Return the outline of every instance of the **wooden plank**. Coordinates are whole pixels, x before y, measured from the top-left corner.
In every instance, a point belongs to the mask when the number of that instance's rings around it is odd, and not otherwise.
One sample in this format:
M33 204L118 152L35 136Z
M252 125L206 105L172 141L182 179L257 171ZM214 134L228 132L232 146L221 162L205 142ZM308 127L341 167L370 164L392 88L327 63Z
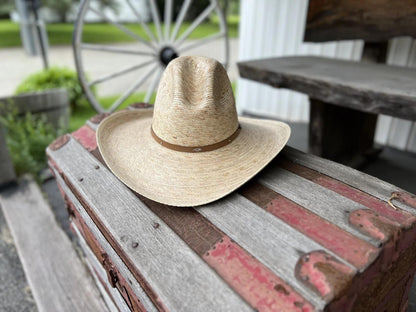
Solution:
M238 294L259 311L270 311L293 310L312 311L313 307L282 279L274 274L255 258L244 250L216 227L192 208L183 208L179 209L154 202L137 194L141 200L171 228L226 281ZM74 194L63 184L64 191L70 200L74 200ZM91 225L90 217L83 211L83 217ZM64 183L61 177L57 176L58 181ZM153 223L154 227L161 226L157 223ZM83 208L76 199L77 206ZM96 237L101 234L94 231ZM124 264L116 263L117 267Z
M279 219L275 218L264 210L250 201L238 194L233 194L221 200L195 209L210 220L214 224L227 234L231 238L263 263L275 273L280 276L300 294L318 309L323 309L329 298L317 296L314 292L303 283L295 277L296 265L302 256L317 250L323 250L347 267L351 276L355 274L356 270L322 246L296 230L284 222ZM243 228L242 224L246 224Z
M90 278L67 237L57 223L39 188L32 179L25 177L17 188L4 191L0 196L0 202L15 241L17 249L38 307L39 311L108 311L99 295L94 283Z
M274 166L260 175L258 179L260 183L268 187L296 203L313 212L344 230L365 241L377 247L380 247L380 241L362 233L350 225L348 219L351 212L365 208L364 206L310 181L296 175L284 169Z
M120 251L124 252L123 258L129 268L145 289L159 309L179 310L184 311L228 309L232 310L247 311L251 309L239 296L235 294L223 280L170 229L164 222L133 195L126 187L79 144L73 139L56 151L48 150L49 157L64 171L68 182L75 187L78 194L82 197L83 203L88 205L97 218L93 221L101 220L100 230L106 228L111 235L108 239L113 247ZM73 162L73 155L77 155L77 162ZM156 228L152 226L155 222L160 225Z
M379 254L379 249L361 240L350 233L342 230L336 225L327 221L292 201L257 182L253 181L238 191L239 193L296 229L309 237L333 252L353 265L362 272L368 267Z
M363 205L397 222L398 222L406 228L412 227L416 222L416 216L400 209L393 209L388 203L366 193L356 188L354 188L340 181L318 172L282 158L280 158L278 164L283 168L318 184L337 193Z
M301 152L286 145L282 152L283 155L293 162L312 169L324 174L330 177L362 191L379 199L387 203L388 201L394 193L401 194L406 198L401 201L394 199L394 205L401 209L415 215L416 202L412 198L413 195L409 194L401 188L359 171L319 157Z
M85 259L87 263L90 267L90 270L94 278L97 285L102 287L103 289L101 293L103 297L107 294L107 296L110 301L111 302L106 305L111 306L111 310L115 311L126 312L130 312L130 309L117 289L112 287L107 283L105 288L101 281L107 281L107 274L101 263L99 263L96 257L92 251L87 244L76 225L73 223L71 223L71 227L75 232L80 243L81 247L85 254ZM117 304L117 308L113 305L116 303Z
M127 267L114 249L113 249L104 236L97 227L94 222L88 214L84 209L82 205L68 187L62 178L56 170L57 169L53 169L57 182L60 187L64 192L68 199L73 205L80 215L101 246L118 269L123 276L125 280L129 281L129 284L135 294L140 301L148 312L153 312L158 310L149 298L143 289L136 280L133 275Z
M344 40L359 39L367 41L386 41L393 37L404 36L411 36L416 37L416 22L414 17L416 13L416 3L412 0L378 0L374 1L340 0L336 1L320 0L310 0L309 5L304 40L309 41L318 42Z
M416 78L416 71L408 68L378 64L364 63L317 57L289 57L273 58L242 62L238 63L239 70L241 77L268 84L274 87L292 89L306 94L310 97L325 102L371 113L384 114L411 120L416 120L416 90L413 85Z
M180 209L161 204L150 200L136 193L141 200L187 243L189 247L199 255L243 298L254 308L259 311L301 310L305 312L313 310L312 306L283 280L272 272L250 254L237 244L205 218L193 209L184 207ZM86 135L83 133L74 133L74 137L88 150L90 145L87 141L77 135ZM98 150L90 151L99 161L103 162ZM160 225L154 222L154 228Z

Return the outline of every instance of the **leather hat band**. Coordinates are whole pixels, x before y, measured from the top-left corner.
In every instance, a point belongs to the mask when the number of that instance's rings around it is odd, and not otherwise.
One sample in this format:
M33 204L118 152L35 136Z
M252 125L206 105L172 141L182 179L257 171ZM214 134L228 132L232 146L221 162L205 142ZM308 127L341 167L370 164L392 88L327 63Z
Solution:
M161 145L172 150L178 151L181 152L196 153L203 152L212 151L227 145L231 143L239 134L241 130L241 126L239 125L235 132L230 136L224 140L221 141L210 145L190 147L186 146L176 145L165 141L156 135L151 126L151 134L152 136L155 140L157 142Z

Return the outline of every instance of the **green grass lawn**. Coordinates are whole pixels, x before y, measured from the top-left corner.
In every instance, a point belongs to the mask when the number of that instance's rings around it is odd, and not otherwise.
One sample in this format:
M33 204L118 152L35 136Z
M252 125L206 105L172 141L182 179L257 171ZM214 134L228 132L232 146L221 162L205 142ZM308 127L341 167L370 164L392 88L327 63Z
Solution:
M130 42L135 40L110 24L100 23L85 24L83 32L83 41L91 43L102 43L125 42ZM50 45L64 45L72 43L72 33L74 28L74 24L47 24L48 37ZM19 25L8 20L0 20L0 47L12 47L21 45L20 36ZM205 37L218 31L218 26L215 21L200 24L189 37L191 39L196 39ZM233 38L238 37L238 21L235 17L231 16L229 20L229 36ZM147 38L146 34L141 28L139 24L125 24L126 27L140 36ZM186 30L190 23L184 23L181 28L180 33ZM155 28L153 24L149 24L150 29L155 33Z

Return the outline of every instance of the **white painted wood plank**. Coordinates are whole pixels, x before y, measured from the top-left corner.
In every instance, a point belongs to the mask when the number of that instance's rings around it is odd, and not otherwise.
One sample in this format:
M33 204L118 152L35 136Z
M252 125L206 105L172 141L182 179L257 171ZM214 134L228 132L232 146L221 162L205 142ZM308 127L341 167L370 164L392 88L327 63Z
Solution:
M398 192L405 191L402 189L384 181L349 167L344 166L335 162L312 155L301 152L288 146L286 146L282 152L287 157L294 162L311 169L313 169L328 176L340 181L378 198L383 201L387 202L390 198L392 192ZM415 212L414 208L408 206L396 200L394 205L410 213L414 214Z
M388 144L390 146L398 149L405 150L407 146L407 143L411 134L411 130L413 122L408 120L402 120L398 118L393 118L392 121L391 126L389 131Z
M194 208L203 215L224 232L237 243L258 259L295 289L301 295L318 309L322 309L325 305L325 301L304 285L295 278L295 266L302 254L317 250L324 250L335 257L341 262L345 263L344 261L305 235L299 232L280 219L276 218L268 212L237 193L235 193L219 201L203 206Z
M300 205L341 228L342 229L371 244L378 247L380 246L380 242L369 236L361 233L350 225L348 219L350 212L361 209L367 209L366 207L358 203L335 192L279 167L275 166L261 173L258 178L260 183Z
M39 311L72 311L78 311L82 312L89 311L108 311L98 292L94 283L81 262L68 238L56 222L52 212L42 195L38 185L30 178L24 177L17 188L6 190L0 194L0 202L14 239L25 272Z
M141 302L148 312L154 312L158 311L143 289L134 277L123 261L112 247L98 228L94 222L85 210L82 205L71 191L62 178L54 168L53 170L56 177L57 182L64 191L70 201L72 202L84 221L93 234L96 239L125 279L133 282L129 285L133 288L132 289L137 297Z
M375 133L375 139L374 137L375 142L382 145L386 145L387 144L390 131L390 128L393 118L390 116L380 114L378 117Z
M65 145L56 151L48 150L48 153L53 160L65 173L71 184L76 185L78 191L113 237L118 238L118 243L160 299L169 310L194 311L209 311L228 310L249 311L253 310L196 254L156 215L149 209L126 187L109 171L105 168L74 139L70 139ZM140 244L135 248L131 247L134 241ZM161 224L157 229L153 227L154 222ZM121 237L127 238L122 241ZM99 169L94 168L99 165Z
M408 140L406 149L411 152L415 152L416 154L416 122L414 122L412 126Z
M100 290L103 297L107 296L106 297L107 306L109 306L111 311L131 312L128 306L118 290L110 285L109 286L107 274L101 263L99 262L81 234L75 223L72 223L71 226L75 231L81 247L85 254L85 259L96 282L97 286L101 288ZM106 282L107 289L111 293L112 299L108 294L106 290L99 279ZM98 274L99 278L95 275ZM114 300L113 302L112 297Z

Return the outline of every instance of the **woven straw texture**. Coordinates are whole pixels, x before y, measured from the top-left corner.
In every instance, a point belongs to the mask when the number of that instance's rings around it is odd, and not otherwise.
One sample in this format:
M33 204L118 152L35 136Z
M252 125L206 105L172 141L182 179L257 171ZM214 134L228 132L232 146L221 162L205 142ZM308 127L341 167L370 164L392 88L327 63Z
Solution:
M209 203L230 193L253 177L275 157L286 143L290 135L290 127L282 122L237 117L234 98L229 80L222 65L211 59L199 57L183 57L174 60L168 66L162 78L158 91L154 111L121 111L106 118L100 125L97 131L97 140L100 151L110 170L124 183L135 191L155 201L174 206L195 206ZM242 131L231 143L215 150L197 153L175 151L159 144L151 135L151 126L158 137L172 144L184 146L202 146L214 144L227 138L235 132L239 123Z

